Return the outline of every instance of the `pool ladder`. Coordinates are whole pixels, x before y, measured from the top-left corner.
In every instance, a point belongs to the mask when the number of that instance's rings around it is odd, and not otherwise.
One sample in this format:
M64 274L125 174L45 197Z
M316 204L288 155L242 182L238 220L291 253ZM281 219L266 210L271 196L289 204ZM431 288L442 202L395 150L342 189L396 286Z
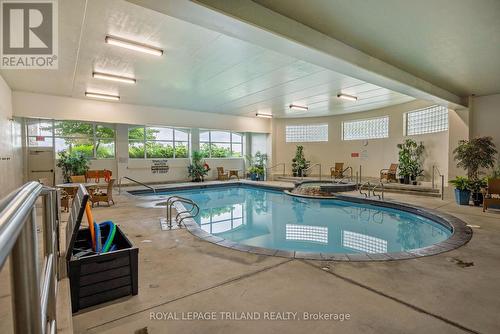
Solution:
M379 200L384 200L384 186L382 182L375 184L371 184L369 181L364 183L359 187L359 192L367 198L372 196L373 195L374 197L378 197ZM375 190L377 190L377 188L380 188L380 193L375 193ZM363 192L364 187L365 189L366 187L367 192Z
M178 196L170 196L166 202L166 221L169 229L172 229L172 221L173 223L172 214L172 209L174 204L178 202L180 203L189 204L192 208L180 211L177 211L177 215L175 217L175 221L180 229L183 220L189 218L194 218L198 215L200 210L198 205L193 200L186 198Z

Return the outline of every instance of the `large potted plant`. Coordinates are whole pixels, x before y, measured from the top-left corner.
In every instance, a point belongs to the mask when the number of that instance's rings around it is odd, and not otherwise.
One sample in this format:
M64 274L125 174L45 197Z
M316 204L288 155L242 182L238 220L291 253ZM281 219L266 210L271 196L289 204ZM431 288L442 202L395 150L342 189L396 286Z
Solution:
M88 158L79 152L74 152L70 153L64 149L63 151L59 152L59 157L56 164L57 167L61 168L63 174L64 182L71 182L70 176L83 175L89 170L89 162Z
M480 189L484 188L485 184L484 180L480 177L482 173L482 169L492 168L495 164L495 157L497 151L491 137L486 136L471 139L459 141L459 144L453 152L454 154L454 158L457 162L457 167L462 168L466 170L472 192L472 197L475 205L478 206L482 204L483 200L483 195Z
M422 143L418 143L412 139L406 139L404 143L396 144L399 150L398 154L399 162L399 173L402 183L409 184L411 180L414 185L416 185L416 178L422 175L423 171L422 166L422 158L424 150L424 146Z
M248 171L250 178L254 181L259 180L263 180L264 178L265 171L265 167L267 160L267 154L264 154L259 151L258 150L254 156L248 155L246 156L247 162L249 166Z
M295 156L292 160L292 172L294 177L301 176L299 177L306 176L306 173L303 171L305 170L309 167L310 163L310 161L306 160L305 157L303 150L303 146L299 145L296 147L296 151Z
M188 169L188 173L191 178L193 182L203 182L205 177L210 169L208 165L204 161L204 156L201 152L197 151L193 151L192 156L192 160L191 164L187 167Z
M468 205L469 203L470 198L471 194L470 185L469 179L466 177L458 176L454 179L449 181L455 188L455 197L457 204L462 205Z

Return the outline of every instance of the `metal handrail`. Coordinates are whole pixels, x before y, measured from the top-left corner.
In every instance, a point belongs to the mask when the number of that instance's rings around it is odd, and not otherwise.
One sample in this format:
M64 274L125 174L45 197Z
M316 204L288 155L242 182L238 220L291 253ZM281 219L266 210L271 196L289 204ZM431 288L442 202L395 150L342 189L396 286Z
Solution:
M42 334L54 331L56 327L57 271L58 249L58 224L60 220L58 212L59 194L57 190L53 188L43 187L39 182L29 182L8 195L0 204L0 269L10 254L10 265L14 332ZM37 258L38 254L36 227L36 211L35 204L40 195L43 199L43 229L44 255L43 268L40 275Z
M171 211L174 203L179 202L189 204L192 206L191 209L178 212L175 218L178 226L180 227L183 220L187 218L193 218L198 215L200 210L198 205L193 200L183 197L174 195L169 197L166 202L166 210L167 222L170 229L172 228L172 213ZM178 219L182 213L188 213L190 214L183 217L179 220ZM193 214L192 213L195 208L197 213Z
M366 193L362 192L364 186L370 187L370 185L371 185L369 181L366 182L359 187L359 190L360 194L364 195L366 199L367 198L370 196L370 191L368 187L368 193Z
M312 165L305 169L301 170L301 179L302 181L304 176L303 176L305 171L307 171L313 168L314 167L319 166L319 179L321 182L322 172L322 168L321 163L316 163Z
M441 200L444 200L444 175L442 174L441 173L437 166L433 165L432 168L432 189L435 189L435 172L436 170L439 176L440 176L441 182Z
M350 166L349 166L347 167L342 171L342 175L344 175L345 172L349 169L350 171L350 177L349 177L352 182L353 172L353 168ZM344 176L343 179L345 178Z
M372 194L375 198L375 196L379 198L379 200L384 200L384 184L381 182L377 184L371 189L372 192ZM375 191L378 186L379 188L379 185L381 189L381 193L380 194L376 194Z
M154 193L156 193L156 189L155 188L144 183L136 180L129 177L124 176L119 179L119 186L118 184L119 190L119 194L121 194L121 184L122 179L127 179L133 182L143 186L149 189L153 190Z
M266 173L265 178L267 181L267 177L268 171L281 165L283 166L283 171L282 176L285 176L286 175L285 170L286 168L286 164L284 163L279 163L270 167L266 167L265 169Z

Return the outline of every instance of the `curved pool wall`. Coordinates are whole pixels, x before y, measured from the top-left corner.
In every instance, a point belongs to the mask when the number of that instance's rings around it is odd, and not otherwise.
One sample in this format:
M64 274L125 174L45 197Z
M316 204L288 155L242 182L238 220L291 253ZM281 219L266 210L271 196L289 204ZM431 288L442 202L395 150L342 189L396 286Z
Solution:
M335 236L337 223L326 222L322 224L318 218L312 221L306 212L306 222L290 220L293 228L290 233L295 233L298 238L305 239L304 247L297 247L295 243L291 249L284 247L270 247L258 238L265 239L270 232L256 229L251 236L254 245L238 242L242 230L238 230L240 211L231 210L231 224L238 225L229 232L218 230L206 230L208 225L200 227L200 221L184 219L185 226L192 234L205 240L227 248L258 254L305 259L347 261L378 261L408 259L438 254L457 248L468 242L472 236L472 230L463 222L455 217L436 211L394 202L379 201L348 196L337 195L334 199L299 198L295 210L315 210L321 207L326 208L339 206L361 213L355 224L343 229L343 234ZM391 215L398 215L406 219L414 220L416 216L426 224L431 224L431 230L434 235L429 241L437 241L430 244L423 243L423 247L411 248L414 245L422 244L421 235L411 233L419 224L401 224L390 219ZM399 251L392 251L390 246L394 238L390 233L380 236L377 231L380 217L379 211L387 212L383 228L387 229L391 224L398 223L397 237L407 242L411 249L405 248ZM222 188L209 186L197 187L197 191L187 191L202 196L207 194L221 196L232 187L233 196L226 196L226 200L237 201L236 188L263 189L233 184ZM342 249L332 251L320 245L319 250L311 251L311 241L317 243L325 242L325 232L337 241L342 239L342 243L354 247L353 251ZM212 203L210 207L210 216L205 211L205 222L230 216ZM291 201L292 196L273 190L265 190L272 193L272 201ZM170 190L163 195L176 194L182 196L186 195L186 191ZM245 208L254 214L255 205L253 203ZM289 232L282 229L276 235L281 236ZM183 210L182 204L176 202L176 209ZM202 212L204 199L198 196L198 202L202 203ZM429 226L425 225L424 235L428 234ZM277 213L282 217L287 216L282 210ZM365 218L370 216L367 212L372 214L373 218ZM308 226L306 231L300 228ZM389 240L384 245L383 239ZM272 215L266 218L272 220ZM148 194L141 191L142 195Z

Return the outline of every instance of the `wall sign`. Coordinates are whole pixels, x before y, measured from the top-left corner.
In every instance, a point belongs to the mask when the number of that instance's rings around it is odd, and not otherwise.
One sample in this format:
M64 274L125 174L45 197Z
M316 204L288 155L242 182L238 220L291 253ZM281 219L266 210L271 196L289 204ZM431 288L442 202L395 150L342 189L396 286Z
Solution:
M352 152L351 155L352 158L358 158L359 157L359 153L357 152Z
M169 172L168 160L164 159L166 160L152 160L151 163L151 172L154 174L165 174Z

